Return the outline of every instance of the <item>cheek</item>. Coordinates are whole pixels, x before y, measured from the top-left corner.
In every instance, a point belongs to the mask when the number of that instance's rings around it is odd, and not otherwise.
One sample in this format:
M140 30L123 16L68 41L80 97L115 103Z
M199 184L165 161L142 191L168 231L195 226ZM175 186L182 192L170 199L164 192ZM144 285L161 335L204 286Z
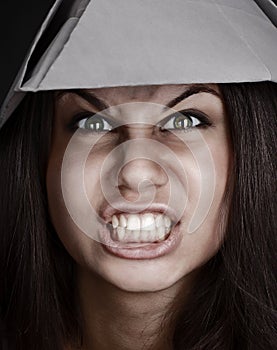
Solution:
M80 169L78 161L73 161L67 171L62 171L63 159L63 152L56 152L50 156L47 169L46 180L49 213L50 213L51 220L56 232L67 251L80 266L89 267L90 271L101 270L97 267L101 257L101 253L99 249L100 244L95 240L90 237L89 228L91 224L89 220L92 216L94 207L96 214L99 203L101 188L99 185L99 167L101 163L101 156L87 159L86 165L84 173L85 182L83 185L83 176L79 177ZM80 190L83 186L87 196L90 202L84 200L84 196L80 194ZM72 215L71 207L71 203L74 203L74 215ZM85 216L85 220L88 220L88 224L84 223L81 216ZM69 196L65 195L65 190L68 190ZM73 180L74 185L69 183Z
M206 137L207 148L210 154L210 162L207 157L203 157L203 161L201 161L201 152L197 160L192 157L183 157L182 161L187 171L188 185L188 200L181 223L183 234L182 249L180 250L178 260L184 262L183 266L179 266L179 274L190 271L202 265L214 255L220 247L224 234L221 230L224 226L222 213L226 210L224 201L224 197L232 162L231 146L225 133L218 132L216 137Z
M227 137L223 129L217 131L215 135L211 134L207 134L205 139L199 141L199 138L186 142L187 148L176 152L181 163L182 163L184 171L179 173L178 176L185 187L185 191L187 196L186 203L181 200L177 203L184 206L183 211L182 223L186 232L194 232L203 225L213 227L218 221L218 214L220 210L227 185L228 177L231 167L231 148Z

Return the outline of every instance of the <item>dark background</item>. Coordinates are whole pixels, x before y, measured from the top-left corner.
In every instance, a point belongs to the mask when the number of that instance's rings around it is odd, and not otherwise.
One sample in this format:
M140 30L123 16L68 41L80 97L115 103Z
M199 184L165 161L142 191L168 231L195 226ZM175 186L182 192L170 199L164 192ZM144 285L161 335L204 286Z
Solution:
M52 0L1 0L0 5L0 86L0 105L3 100L6 93L13 81L22 63L36 33L52 5L56 1Z
M0 13L1 17L0 22L0 90L0 105L12 82L15 76L20 67L30 45L37 31L49 10L55 1L53 0L1 0L0 5ZM272 1L277 5L277 0Z

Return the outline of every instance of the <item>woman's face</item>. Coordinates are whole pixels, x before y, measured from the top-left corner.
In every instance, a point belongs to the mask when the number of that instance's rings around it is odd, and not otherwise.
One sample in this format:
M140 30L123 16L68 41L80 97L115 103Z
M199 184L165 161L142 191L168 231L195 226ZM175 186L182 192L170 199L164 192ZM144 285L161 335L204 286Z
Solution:
M155 291L167 288L195 272L216 253L222 240L220 229L222 222L222 203L231 161L231 148L228 134L227 119L218 86L212 85L176 85L104 88L78 91L65 91L56 94L56 108L54 121L52 143L47 172L47 187L49 208L54 227L67 250L80 267L127 291Z

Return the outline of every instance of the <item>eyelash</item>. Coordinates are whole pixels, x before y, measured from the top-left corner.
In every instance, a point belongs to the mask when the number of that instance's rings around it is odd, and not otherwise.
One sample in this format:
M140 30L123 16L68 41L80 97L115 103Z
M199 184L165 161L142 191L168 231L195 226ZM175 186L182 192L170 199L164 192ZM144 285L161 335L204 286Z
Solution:
M116 125L112 126L113 123L106 118L101 116L100 114L96 113L83 112L74 116L72 120L69 125L70 130L76 131L74 130L79 129L85 129L87 128L81 127L77 124L83 121L84 121L83 125L88 119L93 118L97 118L100 120L104 121L104 123L107 123L111 125L111 127L109 130L105 130L105 133L109 131L113 131L111 130L116 127ZM87 129L87 130L93 131L91 129Z
M186 132L191 131L194 127L201 128L206 128L212 125L208 117L202 113L196 110L191 109L189 110L184 110L180 111L170 114L162 124L157 124L163 134L164 133L171 132L172 130L177 131ZM77 128L85 129L85 122L96 115L96 119L103 123L105 128L105 124L109 124L111 126L108 130L100 131L106 133L112 131L116 126L113 122L102 116L98 114L94 113L83 112L75 116L70 124L70 129L79 129ZM197 122L196 119L200 122L196 125L191 125L187 127L178 129L179 128L163 128L166 124L173 120L174 124L174 118L179 118L186 117L188 122L193 123ZM82 126L78 125L78 124L83 121ZM97 130L93 132L100 133ZM92 129L87 129L92 131Z
M175 131L186 132L190 131L194 128L206 128L210 126L212 126L212 124L209 118L204 114L196 110L191 109L189 110L184 110L176 112L167 117L165 122L161 125L160 125L162 133L163 132L169 132L173 130ZM185 128L179 128L181 129L175 128L170 128L163 129L167 123L173 120L173 124L174 122L174 116L176 120L178 118L187 117L188 119L187 120L193 124L197 120L200 122L196 125L192 125L188 126Z

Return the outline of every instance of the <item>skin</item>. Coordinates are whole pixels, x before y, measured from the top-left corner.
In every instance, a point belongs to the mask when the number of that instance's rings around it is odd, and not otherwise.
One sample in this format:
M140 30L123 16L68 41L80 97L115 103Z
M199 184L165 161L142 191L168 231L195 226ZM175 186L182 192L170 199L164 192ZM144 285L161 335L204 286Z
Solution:
M177 211L182 201L182 194L187 193L187 202L180 219L180 228L182 232L182 241L175 250L158 258L142 260L133 260L121 258L106 252L96 240L90 238L73 221L66 208L61 189L61 170L64 152L75 131L68 127L74 115L84 111L99 112L98 108L73 92L57 96L52 143L47 172L47 185L49 209L54 226L61 240L71 256L75 259L77 266L78 296L85 324L84 349L139 349L146 348L167 350L172 348L165 341L171 338L172 331L167 320L161 328L162 319L170 309L172 303L181 293L184 303L201 268L219 249L223 236L220 227L221 207L231 165L231 146L228 133L227 118L217 85L209 85L218 95L206 92L194 94L174 106L174 110L178 111L192 109L202 112L208 117L212 126L195 128L186 133L179 131L164 135L159 132L153 133L153 127L165 117L158 114L149 116L149 103L164 105L187 89L190 85L165 85L163 86L102 88L88 91L106 102L110 106L124 105L112 111L112 117L127 124L113 134L109 133L99 140L89 154L85 164L84 175L85 190L89 201L96 213L100 213L107 202L101 190L101 181L106 177L112 176L112 166L107 168L109 172L99 174L104 161L115 147L124 141L142 139L157 141L175 154L185 170L186 176L165 157L165 168L159 167L159 159L152 161L148 159L135 158L124 166L118 176L117 183L121 197L129 201L136 201L139 195L138 185L142 179L151 181L155 190L154 203L167 203L171 193L181 193L181 197L174 201L173 209ZM204 221L192 234L188 234L189 222L199 204L198 200L201 193L201 175L190 148L200 155L203 147L209 150L214 168L215 188L210 206ZM86 146L95 136L88 132L78 139L80 149ZM147 128L140 124L130 124L136 121L146 122L145 115L153 125ZM69 173L77 173L78 162L72 161ZM85 210L85 204L75 196L72 200L77 201L79 210ZM115 160L121 163L126 155L121 152ZM172 169L176 177L173 183L168 170ZM125 103L146 102L132 105L125 109ZM205 173L205 159L203 159L201 171ZM125 152L133 152L131 146ZM174 111L167 110L167 116ZM205 142L199 136L200 132ZM180 191L181 186L185 192Z

